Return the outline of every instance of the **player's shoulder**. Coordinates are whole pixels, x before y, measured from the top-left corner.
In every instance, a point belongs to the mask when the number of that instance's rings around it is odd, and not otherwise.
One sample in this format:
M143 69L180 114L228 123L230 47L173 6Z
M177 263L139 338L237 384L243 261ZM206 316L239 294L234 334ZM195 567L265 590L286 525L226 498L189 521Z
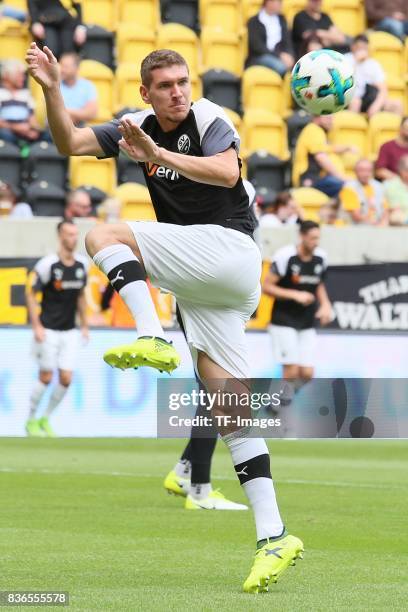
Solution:
M297 255L297 249L295 245L291 244L278 248L273 257L273 263L274 269L278 272L281 277L285 275L287 270L288 264L291 258Z
M192 104L191 108L200 132L202 128L207 127L217 119L221 119L233 127L233 125L225 110L219 105L205 98L201 98Z
M74 256L76 261L84 267L85 271L89 271L88 270L90 266L89 258L81 254L77 253L76 252Z
M150 108L143 110L134 112L130 112L125 114L120 118L123 119L129 119L134 123L135 123L140 126L142 126L148 117L153 116L155 116L154 110L151 108ZM119 124L119 119L118 122Z
M49 269L53 265L59 261L59 256L55 253L51 253L42 257L36 262L35 267L36 268L40 268L44 269L48 267Z
M314 251L313 255L317 258L322 260L322 262L326 265L327 265L328 257L326 251L320 247L317 247Z

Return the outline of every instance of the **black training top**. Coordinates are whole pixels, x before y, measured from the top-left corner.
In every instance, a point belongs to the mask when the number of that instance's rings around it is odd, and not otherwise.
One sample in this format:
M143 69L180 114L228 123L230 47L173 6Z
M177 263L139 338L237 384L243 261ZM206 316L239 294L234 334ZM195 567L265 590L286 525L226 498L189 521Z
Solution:
M228 188L210 185L190 180L177 172L160 165L145 162L141 164L158 221L181 225L204 224L216 224L252 235L254 228L254 223L249 210L249 199L241 178L237 182L233 188ZM140 126L157 144L172 152L199 157L213 156L232 147L239 151L239 135L223 108L203 98L193 104L186 118L173 130L167 133L162 130L152 109L124 115ZM121 138L118 119L92 128L106 157L118 156L119 152L118 142Z

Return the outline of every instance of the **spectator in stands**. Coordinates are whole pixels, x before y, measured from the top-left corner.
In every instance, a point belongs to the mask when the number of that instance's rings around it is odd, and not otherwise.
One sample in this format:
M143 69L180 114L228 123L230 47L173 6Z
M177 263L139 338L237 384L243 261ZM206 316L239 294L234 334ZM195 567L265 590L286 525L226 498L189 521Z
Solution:
M79 77L79 72L80 58L76 53L70 52L62 55L59 62L61 74L61 91L64 102L70 116L74 124L79 126L93 119L97 116L98 109L97 102L97 92L93 83L86 79Z
M374 27L374 29L387 32L397 37L403 41L408 34L408 4L407 0L365 0L365 8L369 27Z
M385 197L384 187L382 183L374 179L374 170L373 163L367 159L360 159L354 167L356 178L347 182L342 189L339 195L343 210L349 213L352 220L355 224L378 225L388 225L388 204Z
M379 111L387 111L402 114L403 110L400 101L389 99L384 71L378 61L369 56L369 41L366 35L362 34L355 37L352 44L352 52L345 55L353 65L355 70L356 90L353 98L349 106L349 110L356 112L366 112L368 117L371 117Z
M261 210L261 215L259 219L259 224L260 228L273 228L294 225L301 222L303 219L303 214L300 208L289 191L278 193L273 202L262 202L262 195L258 200L258 205Z
M38 140L40 136L40 132L34 116L34 101L29 91L25 86L25 65L19 60L10 59L2 62L0 96L0 139L16 144L20 144L20 141L31 142Z
M395 177L388 180L384 183L385 194L390 206L390 224L395 225L408 224L408 155L401 157L398 163L398 176Z
M402 118L398 137L390 141L385 142L380 148L378 158L376 162L376 177L381 180L387 180L396 177L398 172L397 168L399 160L404 156L408 154L408 116Z
M261 10L254 16L250 18L247 25L248 31L248 55L246 66L261 65L272 69L282 76L293 67L294 59L291 41L285 17L281 13L282 0L264 0Z
M337 197L346 179L342 162L339 154L350 152L357 152L353 145L329 145L328 134L333 124L333 119L331 115L313 117L310 123L305 126L299 135L294 152L293 181L295 186L309 186L320 190L330 197Z
M28 0L28 7L31 24L31 31L36 41L39 46L47 45L58 59L64 53L75 51L85 43L86 39L86 28L82 23L81 1L71 0Z
M89 194L84 190L79 188L71 191L67 194L66 201L66 205L64 211L64 219L71 221L75 218L81 217L94 218L92 207L92 202Z
M304 53L308 53L314 51L319 50L323 48L323 46L317 34L313 32L307 40L306 49L305 47Z
M0 180L0 216L7 216L8 218L23 219L31 218L33 215L31 208L28 203L23 202L19 202L14 188L9 184Z
M321 10L322 4L322 0L307 0L306 8L296 14L293 23L292 34L296 57L299 57L305 53L309 38L313 35L317 35L323 47L335 49L343 52L349 49L349 45L348 38L336 27L330 17Z

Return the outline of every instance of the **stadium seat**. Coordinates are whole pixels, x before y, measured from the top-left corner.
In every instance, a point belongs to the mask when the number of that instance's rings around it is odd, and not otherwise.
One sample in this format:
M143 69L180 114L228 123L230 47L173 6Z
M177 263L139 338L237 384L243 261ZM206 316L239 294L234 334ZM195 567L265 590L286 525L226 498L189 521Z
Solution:
M267 151L260 150L249 156L246 161L247 165L247 177L257 190L261 188L271 189L278 192L284 190L286 183L286 177L288 165L286 161L283 161L277 157L266 152Z
M291 29L294 16L300 11L305 9L306 5L306 0L286 0L282 5L282 11L286 18L288 23L288 27Z
M28 86L30 90L32 97L34 98L35 104L34 114L37 121L41 128L44 129L46 125L47 120L46 113L46 107L42 88L33 78L29 77L28 80Z
M405 77L407 69L405 61L403 45L398 38L388 33L379 31L373 31L369 33L370 52L373 58L380 62L387 76L388 75L395 75L401 77Z
M107 193L93 185L85 184L77 187L82 190L87 192L91 200L92 206L93 211L95 212L96 207L104 201L107 197Z
M21 172L21 156L19 147L13 144L5 142L4 140L0 140L0 180L11 184L16 187L20 186Z
M215 69L211 69L203 74L201 78L202 80L204 96L215 103L228 108L237 113L241 112L241 79L234 74L225 70Z
M283 84L282 79L277 73L270 69L262 66L253 66L248 68L244 71L242 79L243 105L245 110L254 109L263 109L271 112L282 113L284 108Z
M121 153L117 159L117 167L118 181L119 185L126 183L138 183L146 186L146 184L142 168L142 165L131 160L126 156Z
M110 0L82 0L82 16L83 22L87 25L98 25L108 30L113 31L116 27L116 16L115 3Z
M298 110L286 118L286 122L288 134L288 145L290 150L294 150L296 143L298 137L303 128L310 122L310 116L303 110Z
M258 13L261 8L262 4L262 0L242 0L242 9L243 25L245 26L250 17Z
M334 23L341 31L350 36L356 36L365 30L366 26L366 22L364 6L361 0L323 0L323 11L329 14Z
M70 188L77 188L82 185L92 185L97 187L108 194L112 193L116 185L116 166L113 158L101 159L99 160L91 156L85 156L81 157L70 157Z
M195 101L199 100L203 95L202 83L201 79L198 75L193 73L194 74L190 74L191 90L191 92L192 100Z
M118 25L117 36L117 40L118 62L119 68L122 63L131 63L137 65L140 72L140 65L143 59L156 48L156 35L154 31L134 23L122 23Z
M98 115L94 122L99 122L108 120L111 118L113 111L113 94L114 89L113 84L114 76L112 70L102 63L89 59L81 61L80 66L79 73L81 77L91 80L97 88L98 96Z
M65 200L65 191L59 187L46 181L37 181L30 184L26 191L26 198L36 216L55 216L62 217L64 212Z
M201 27L217 28L221 28L225 31L229 31L235 33L240 33L243 27L242 16L242 11L240 3L235 0L205 0L200 3L200 17Z
M370 158L375 159L378 155L379 150L382 144L397 137L400 129L401 117L393 113L385 112L380 112L371 117L369 123L369 142Z
M232 122L235 128L238 132L240 134L242 127L242 120L239 114L235 112L227 107L222 108L226 113Z
M243 124L246 155L247 156L256 151L263 150L284 160L288 160L289 156L287 142L287 134L286 125L280 115L259 109L250 110L244 113Z
M120 218L128 220L141 220L152 221L157 220L148 190L145 186L137 183L124 183L115 189L114 196L119 199L122 205Z
M192 29L180 24L169 23L160 26L158 29L157 44L157 48L163 48L175 50L183 56L189 65L190 72L194 75L199 73L199 40L196 34Z
M155 30L160 23L160 13L158 0L118 0L119 23L131 23L146 27L151 30Z
M407 83L406 79L389 73L386 77L387 84L389 96L389 98L393 100L398 100L401 104L405 115L408 111L408 92Z
M65 190L67 178L67 158L59 153L55 145L48 142L40 142L31 146L29 159L30 169L30 177L32 181L46 181L53 184Z
M329 196L318 190L310 187L299 187L291 189L291 194L296 202L303 210L305 219L318 220L318 211L320 207L330 202Z
M114 68L114 62L113 51L114 37L112 32L98 25L91 25L87 27L87 39L82 52L83 59L90 59L95 60L107 66L112 69Z
M163 23L179 23L197 32L199 31L198 0L161 0L161 14Z
M147 108L149 106L142 100L139 89L141 84L140 69L140 64L125 63L121 63L116 72L116 92L117 98L115 108L115 110L125 107L135 107L141 109Z
M9 58L24 60L28 46L30 40L27 27L16 20L4 17L5 18L0 19L0 60L11 59Z
M242 76L244 60L243 49L240 38L237 33L223 31L223 29L203 28L201 35L202 50L203 58L203 69L207 70L215 68L226 70L231 72L240 77Z
M342 155L342 159L347 173L352 172L355 164L358 159L362 157L367 157L369 153L369 144L367 136L368 132L368 124L363 114L355 113L351 111L344 110L333 115L333 128L330 134L330 143L337 145L347 145L351 144L358 148L358 154L348 153Z

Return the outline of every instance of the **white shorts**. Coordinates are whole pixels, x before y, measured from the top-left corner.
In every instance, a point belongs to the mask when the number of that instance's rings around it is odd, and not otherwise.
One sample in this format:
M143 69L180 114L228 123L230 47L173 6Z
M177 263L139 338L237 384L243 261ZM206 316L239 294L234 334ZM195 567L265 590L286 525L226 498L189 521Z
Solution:
M285 365L298 365L304 367L313 367L315 361L316 333L315 329L311 328L303 330L297 330L291 327L275 325L270 325L268 329L271 337L275 358L278 363Z
M73 371L75 367L79 343L79 331L75 329L64 331L45 329L45 339L41 343L34 340L33 353L38 363L40 370L45 371L52 371L55 369Z
M216 363L237 378L248 378L250 373L245 335L245 324L257 307L260 298L261 254L254 241L247 235L235 230L215 225L192 225L188 226L151 222L129 222L140 250L148 277L154 286L174 295L178 304L196 369L198 349L204 352Z

